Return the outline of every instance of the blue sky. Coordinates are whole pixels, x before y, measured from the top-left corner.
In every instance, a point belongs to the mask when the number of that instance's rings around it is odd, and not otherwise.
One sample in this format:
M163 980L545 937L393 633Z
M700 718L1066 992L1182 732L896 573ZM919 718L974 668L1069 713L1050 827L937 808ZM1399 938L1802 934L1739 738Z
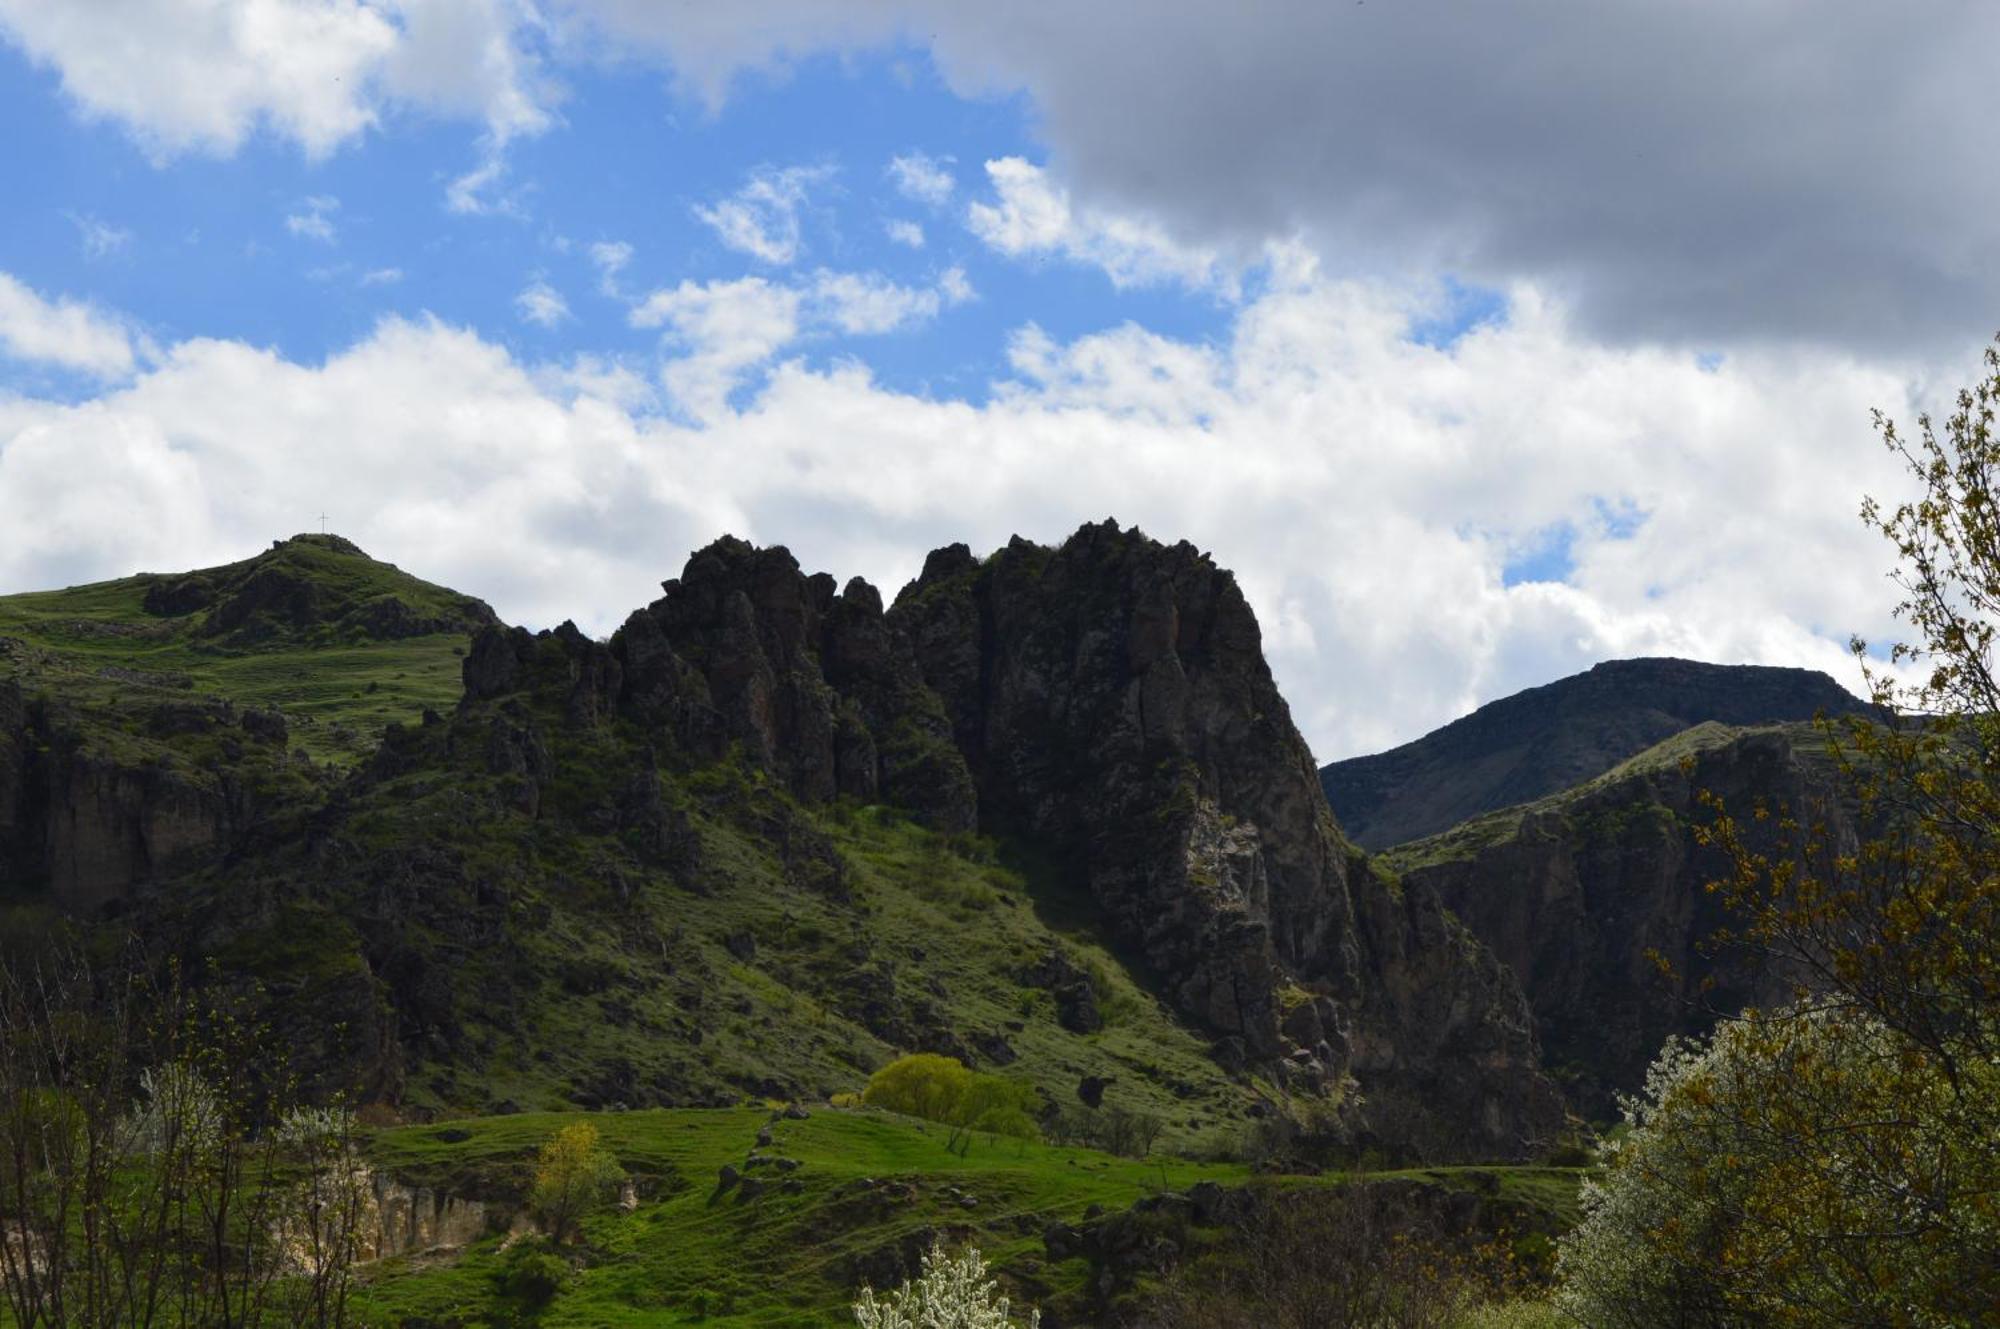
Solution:
M1820 666L1855 684L1847 636L1890 637L1885 552L1853 516L1862 495L1900 492L1868 411L1908 418L1966 380L2000 305L2000 192L1978 96L2000 11L1968 7L1924 26L1858 0L1802 12L1790 1L1604 8L1509 0L1444 21L1421 7L1168 0L1030 9L939 0L737 0L725 7L629 0L0 0L0 592L235 559L319 519L405 567L488 598L511 621L609 631L695 548L725 533L790 547L808 568L868 576L892 596L936 544L1050 540L1107 515L1201 547L1239 575L1301 729L1329 759L1408 739L1486 700L1626 654Z
M292 360L314 362L364 336L384 314L436 315L532 357L649 355L658 334L628 325L631 295L675 284L826 270L875 274L911 289L931 286L946 269L962 269L976 298L896 335L853 336L822 330L792 350L813 365L862 354L879 381L902 390L983 401L991 381L1007 376L1007 334L1030 321L1062 340L1130 320L1179 339L1226 336L1231 303L1216 293L1163 282L1118 290L1102 270L1060 261L1019 262L995 254L962 224L967 199L988 196L985 161L1043 156L1024 96L956 97L943 86L924 51L894 47L859 56L810 58L779 76L753 78L735 102L715 112L669 95L657 70L611 67L570 83L556 131L512 145L488 212L452 212L447 188L480 160L480 129L418 111L402 111L362 142L317 160L272 133L258 133L230 157L187 154L162 167L118 124L77 115L54 72L0 46L0 119L14 131L8 176L20 206L0 236L0 266L42 290L80 294L132 316L159 340L222 336L276 349ZM759 174L790 170L812 173L798 207L798 256L775 263L730 247L699 215ZM889 165L897 157L922 157L951 177L950 197L928 202L899 191ZM568 312L541 325L522 316L519 293L538 284L557 294ZM1420 331L1433 339L1462 311L1467 321L1493 317L1495 296L1476 292ZM592 248L631 246L612 295ZM921 245L890 238L892 223Z

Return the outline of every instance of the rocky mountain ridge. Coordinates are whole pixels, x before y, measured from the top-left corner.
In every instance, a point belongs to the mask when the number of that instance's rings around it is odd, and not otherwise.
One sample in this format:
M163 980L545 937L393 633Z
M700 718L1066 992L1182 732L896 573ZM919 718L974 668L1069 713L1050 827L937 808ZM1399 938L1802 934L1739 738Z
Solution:
M1825 825L1835 847L1851 850L1858 837L1824 733L1811 723L1740 728L1710 723L1692 728L1593 781L1527 805L1486 815L1386 854L1408 885L1428 887L1511 969L1528 995L1546 1061L1576 1109L1602 1122L1616 1119L1616 1095L1636 1091L1667 1036L1704 1033L1720 1015L1789 999L1793 977L1752 950L1718 940L1734 920L1709 884L1728 876L1728 861L1700 843L1695 829L1713 815L1700 802L1705 793L1742 814L1757 806L1786 810ZM1744 814L1745 834L1777 844Z
M1563 1129L1561 1101L1540 1072L1529 1012L1514 981L1424 885L1400 887L1343 838L1263 660L1256 623L1232 578L1201 554L1104 523L1049 549L1018 540L982 562L960 545L937 551L891 607L867 583L804 575L786 551L718 540L604 643L567 626L538 635L485 623L465 645L459 703L390 728L371 756L347 776L246 732L248 711L219 712L200 734L141 735L155 695L72 698L43 671L21 669L0 784L15 843L47 842L61 815L120 845L173 804L176 781L220 795L252 769L255 798L195 836L116 863L88 889L45 875L39 897L82 911L116 908L283 991L276 1017L370 1096L491 1108L511 1092L587 1103L709 1101L730 1082L761 1093L825 1092L895 1049L922 1047L1036 1071L1119 1064L1124 1094L1197 1096L1205 1114L1275 1091L1335 1104L1356 1140L1426 1157L1516 1157L1539 1149ZM401 638L341 608L332 634L311 599L258 592L258 609L216 637L214 649L258 652L275 637ZM40 749L67 733L126 775L147 770L127 815L54 793ZM1025 875L984 864L978 844L1018 845L1041 865ZM186 602L173 580L143 611L162 617ZM1128 1022L1093 1032L1086 1014L1110 1001ZM1212 1039L1207 1069L1173 1057ZM880 806L929 829L899 832Z
M1321 784L1337 817L1356 842L1369 849L1382 849L1439 833L1460 822L1508 806L1524 804L1584 783L1654 745L1697 724L1755 725L1867 714L1872 709L1821 672L1790 668L1714 664L1671 658L1638 658L1604 662L1581 674L1495 700L1423 737L1382 753L1330 763L1320 769Z

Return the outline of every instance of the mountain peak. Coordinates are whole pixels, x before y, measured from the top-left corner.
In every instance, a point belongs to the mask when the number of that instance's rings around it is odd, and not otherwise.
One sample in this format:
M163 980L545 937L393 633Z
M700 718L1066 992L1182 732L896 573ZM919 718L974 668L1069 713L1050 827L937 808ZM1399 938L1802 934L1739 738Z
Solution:
M1853 715L1869 708L1823 672L1799 668L1716 664L1670 657L1640 657L1603 662L1582 673L1497 700L1410 743L1385 752L1328 764L1320 770L1322 787L1344 829L1362 846L1376 850L1434 834L1470 817L1546 796L1594 777L1680 731L1708 720L1731 726L1809 720L1819 713Z

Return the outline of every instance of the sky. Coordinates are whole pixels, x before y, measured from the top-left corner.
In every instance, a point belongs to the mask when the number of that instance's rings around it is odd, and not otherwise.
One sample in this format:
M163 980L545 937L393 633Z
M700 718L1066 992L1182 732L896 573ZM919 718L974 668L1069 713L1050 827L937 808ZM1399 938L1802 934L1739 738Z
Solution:
M0 593L226 562L321 524L417 574L484 597L510 622L608 632L721 533L789 547L807 570L866 576L891 596L941 543L1053 542L1103 517L1202 548L1239 577L1296 720L1321 761L1406 742L1486 701L1619 657L1649 654L1821 668L1858 687L1849 639L1893 640L1891 550L1857 518L1864 494L1894 500L1907 485L1870 423L1947 405L2000 320L2000 182L1990 130L2000 7L1948 0L1912 12L1861 0L1502 0L1478 6L1274 0L1018 5L931 0L731 0L0 0Z

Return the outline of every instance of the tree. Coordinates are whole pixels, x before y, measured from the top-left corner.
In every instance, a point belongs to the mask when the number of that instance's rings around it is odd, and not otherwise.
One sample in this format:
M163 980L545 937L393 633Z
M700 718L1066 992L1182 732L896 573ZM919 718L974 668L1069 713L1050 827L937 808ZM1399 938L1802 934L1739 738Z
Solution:
M589 1122L576 1122L561 1129L539 1152L529 1204L540 1217L551 1240L559 1244L574 1236L583 1218L605 1205L624 1175L614 1156L601 1145L598 1130Z
M1033 1140L1039 1133L1033 1114L1038 1102L1031 1086L999 1076L973 1072L956 1059L925 1052L898 1058L873 1074L861 1097L865 1104L938 1122L951 1128L946 1146L961 1153L969 1146L973 1132Z
M1987 350L1985 380L1963 392L1941 431L1924 415L1912 440L1878 412L1877 430L1914 476L1917 496L1889 508L1867 501L1862 516L1895 546L1901 617L1915 637L1890 649L1886 670L1853 643L1883 715L1825 726L1850 808L1708 805L1713 819L1697 833L1725 854L1731 870L1714 885L1738 920L1729 939L1762 951L1799 980L1791 1006L1722 1025L1709 1045L1670 1047L1629 1113L1634 1129L1562 1252L1566 1299L1587 1324L1950 1324L1974 1322L2000 1303L2000 693L1992 653L2000 620L1999 351Z
M920 1275L880 1301L865 1283L852 1309L859 1329L1013 1329L1009 1298L997 1295L997 1284L987 1276L987 1266L977 1249L969 1248L954 1258L936 1242L923 1257ZM1041 1320L1038 1309L1029 1311L1028 1329L1036 1329Z
M353 1146L353 1119L338 1109L304 1110L292 1101L280 1047L244 1013L251 1001L191 990L171 971L157 983L137 956L102 974L75 952L0 967L0 1299L0 1317L23 1329L163 1323L240 1326L343 1325L352 1268L373 1197Z
M1452 1253L1438 1231L1411 1213L1398 1213L1393 1192L1366 1184L1288 1188L1263 1182L1246 1195L1249 1211L1231 1242L1178 1268L1140 1322L1152 1329L1233 1329L1244 1324L1293 1329L1351 1326L1385 1329L1449 1329L1485 1307L1502 1303L1513 1287L1513 1269L1494 1247Z

